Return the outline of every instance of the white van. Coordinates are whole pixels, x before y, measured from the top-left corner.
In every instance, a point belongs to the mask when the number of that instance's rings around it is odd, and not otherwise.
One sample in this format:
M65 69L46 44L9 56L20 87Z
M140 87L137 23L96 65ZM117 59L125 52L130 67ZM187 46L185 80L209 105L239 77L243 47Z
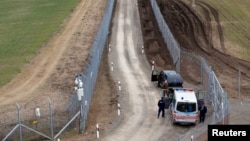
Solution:
M198 104L196 95L194 90L190 88L173 88L171 94L172 92L171 99L171 103L169 106L170 111L172 116L172 122L173 124L178 123L187 123L196 124L198 120L199 117L197 116L199 115L198 110Z

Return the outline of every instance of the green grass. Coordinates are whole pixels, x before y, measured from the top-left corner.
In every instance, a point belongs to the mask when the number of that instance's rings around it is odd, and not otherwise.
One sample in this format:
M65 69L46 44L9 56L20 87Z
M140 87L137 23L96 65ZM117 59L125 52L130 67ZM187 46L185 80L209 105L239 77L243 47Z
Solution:
M218 10L221 22L222 22L224 32L224 36L231 42L233 43L233 47L237 48L236 47L241 51L239 55L241 55L239 57L246 60L250 60L250 0L206 0L205 2L210 4L212 6Z
M36 55L38 51L60 27L64 20L73 10L80 0L0 0L0 88L7 83L21 71L23 66L28 63ZM220 19L222 22L225 37L231 42L244 50L241 57L242 59L250 60L250 0L205 0L208 3L219 11Z
M74 9L80 0L0 0L0 87L1 87L10 81L14 77L21 72L23 66L29 62L37 53L42 46L52 37L55 32L57 32L63 22L69 15Z

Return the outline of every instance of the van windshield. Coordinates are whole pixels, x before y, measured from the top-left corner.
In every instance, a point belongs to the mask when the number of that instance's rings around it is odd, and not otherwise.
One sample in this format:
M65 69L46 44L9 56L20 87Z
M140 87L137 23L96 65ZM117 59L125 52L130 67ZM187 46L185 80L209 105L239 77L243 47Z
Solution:
M195 112L196 110L196 103L184 102L178 102L177 105L177 111L184 112Z

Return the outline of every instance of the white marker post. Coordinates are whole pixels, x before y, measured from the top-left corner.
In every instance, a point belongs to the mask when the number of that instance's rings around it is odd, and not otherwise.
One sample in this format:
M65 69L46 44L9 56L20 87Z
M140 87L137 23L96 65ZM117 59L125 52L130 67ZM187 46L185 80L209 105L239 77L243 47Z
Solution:
M118 102L118 116L120 116L120 104Z
M118 81L118 86L120 92L121 90L121 83L122 82Z
M113 62L111 62L111 71L113 71Z
M152 62L152 70L154 70L154 66L155 62L153 60Z
M97 137L99 140L99 125L97 123L96 126Z
M191 135L191 141L193 141L193 135Z
M109 44L109 52L111 52L111 44Z
M142 46L141 51L142 54L144 54L144 46Z

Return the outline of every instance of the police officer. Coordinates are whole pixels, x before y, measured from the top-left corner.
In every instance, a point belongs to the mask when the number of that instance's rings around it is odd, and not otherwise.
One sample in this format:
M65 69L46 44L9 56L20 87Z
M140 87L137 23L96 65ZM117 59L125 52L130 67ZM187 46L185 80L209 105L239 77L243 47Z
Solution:
M204 102L203 101L202 105L199 110L200 110L200 123L203 123L205 119L207 111L207 108Z
M158 117L157 115L158 119L160 115L162 112L162 117L166 116L165 115L165 106L164 97L160 97L162 98L158 101Z

